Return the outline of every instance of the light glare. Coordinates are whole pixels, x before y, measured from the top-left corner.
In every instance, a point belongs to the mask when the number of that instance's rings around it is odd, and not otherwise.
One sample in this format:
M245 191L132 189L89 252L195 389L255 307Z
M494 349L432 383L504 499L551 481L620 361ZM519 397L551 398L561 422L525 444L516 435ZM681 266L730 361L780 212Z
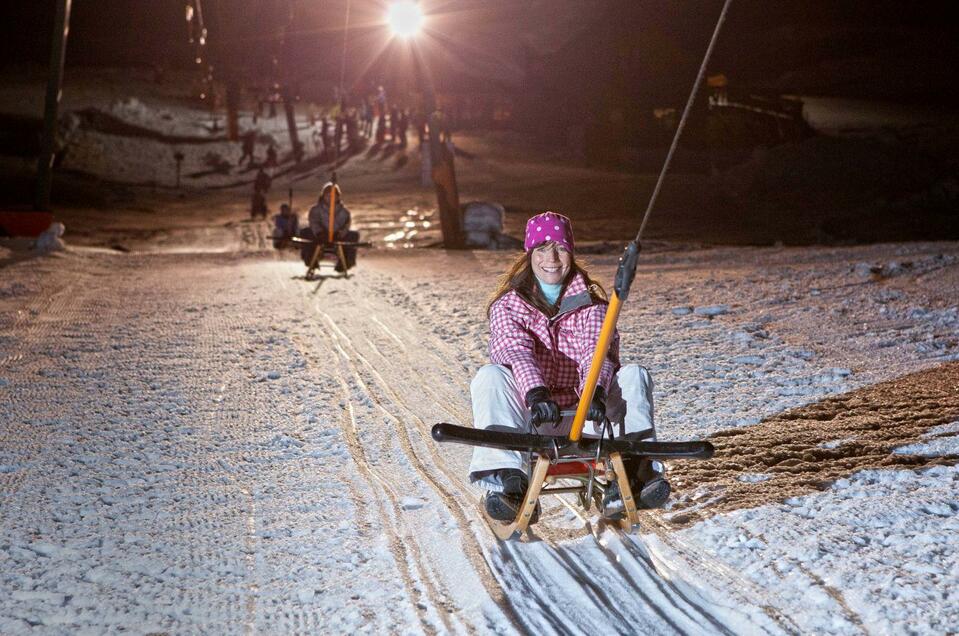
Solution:
M401 0L390 5L388 12L387 20L394 35L405 38L413 37L421 28L423 21L423 14L417 3L410 0Z

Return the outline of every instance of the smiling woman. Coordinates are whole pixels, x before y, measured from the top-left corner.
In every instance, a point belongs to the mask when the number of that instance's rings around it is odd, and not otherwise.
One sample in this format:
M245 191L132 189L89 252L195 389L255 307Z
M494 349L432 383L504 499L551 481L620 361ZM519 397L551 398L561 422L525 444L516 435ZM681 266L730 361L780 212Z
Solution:
M423 13L419 5L411 0L401 0L390 5L388 12L387 21L394 35L404 38L409 38L415 36L421 29L424 18Z
M572 224L565 215L546 211L527 220L523 253L505 273L487 309L490 323L490 363L479 369L471 384L475 428L528 432L542 428L546 435L565 434L572 422L567 411L579 402L608 307L604 291L575 260ZM620 365L618 335L614 332L612 343L602 364L587 416L597 433L605 419L618 425L623 435L635 433L654 440L652 382L646 369L634 364ZM518 518L520 506L530 485L528 460L519 452L493 447L476 446L470 465L470 480L486 489L483 507L490 520L506 523ZM671 492L660 463L629 457L624 470L640 507L653 508L663 505ZM623 513L624 505L618 485L609 484L603 495L603 514L613 520ZM534 523L539 516L534 511L528 523Z

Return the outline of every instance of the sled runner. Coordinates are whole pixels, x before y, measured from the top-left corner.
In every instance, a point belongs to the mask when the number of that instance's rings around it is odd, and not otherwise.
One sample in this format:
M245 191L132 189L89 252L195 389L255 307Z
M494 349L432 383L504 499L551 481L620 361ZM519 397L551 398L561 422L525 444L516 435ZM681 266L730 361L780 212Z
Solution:
M484 517L499 539L508 540L525 531L534 515L538 498L545 495L576 494L583 509L589 511L593 504L602 512L602 496L614 482L619 486L624 508L621 518L611 519L627 532L639 522L637 508L623 458L668 459L709 459L715 451L710 443L701 441L683 442L663 442L642 440L652 431L644 431L644 435L628 435L622 438L607 437L585 438L573 441L566 437L518 433L513 429L501 431L493 429L477 429L441 423L432 427L432 437L438 442L449 442L519 451L529 453L533 468L529 487L514 522L505 523L492 519L483 511ZM555 485L559 479L579 482L574 485ZM605 430L612 431L607 419ZM575 412L563 412L569 416Z

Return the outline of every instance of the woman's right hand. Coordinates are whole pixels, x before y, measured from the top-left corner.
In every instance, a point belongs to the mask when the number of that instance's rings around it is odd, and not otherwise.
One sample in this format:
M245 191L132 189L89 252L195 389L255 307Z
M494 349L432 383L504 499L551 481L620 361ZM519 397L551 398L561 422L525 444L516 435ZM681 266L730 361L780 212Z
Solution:
M548 388L544 386L540 386L532 389L526 394L525 398L526 404L531 413L530 423L533 427L537 427L547 424L555 425L559 423L561 418L559 405L554 401Z

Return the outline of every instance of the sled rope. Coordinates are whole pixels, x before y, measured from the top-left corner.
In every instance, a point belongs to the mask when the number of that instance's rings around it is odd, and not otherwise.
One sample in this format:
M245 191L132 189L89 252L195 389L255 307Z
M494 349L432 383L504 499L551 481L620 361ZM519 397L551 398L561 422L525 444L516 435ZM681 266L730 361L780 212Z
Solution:
M627 247L619 265L614 286L614 292L610 300L591 363L569 435L569 440L574 442L580 440L588 411L597 385L603 362L606 358L620 313L622 302L626 300L634 276L639 253L639 242L655 204L696 96L732 0L725 0L701 64L695 79L663 165L647 206L639 229L635 238Z

